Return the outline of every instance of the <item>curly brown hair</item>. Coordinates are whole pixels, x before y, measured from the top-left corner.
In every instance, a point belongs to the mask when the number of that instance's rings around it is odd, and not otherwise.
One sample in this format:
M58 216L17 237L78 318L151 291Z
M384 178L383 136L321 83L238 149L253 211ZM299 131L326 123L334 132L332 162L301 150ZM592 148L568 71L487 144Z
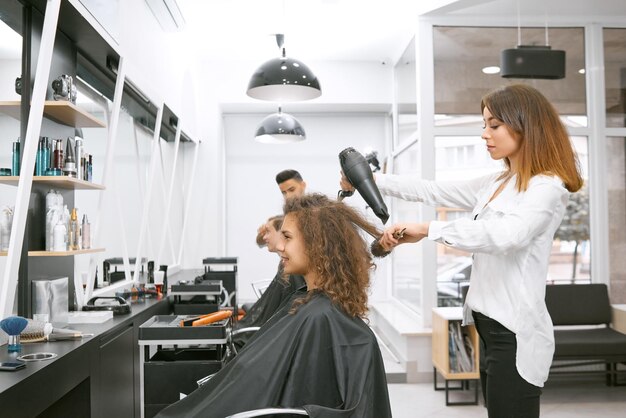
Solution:
M293 216L303 238L307 258L318 275L317 290L308 292L306 296L295 301L292 308L291 313L295 312L299 306L307 302L318 292L322 292L328 296L332 302L350 316L364 318L367 312L368 289L370 284L369 275L370 270L375 267L370 253L368 244L361 234L360 229L374 236L380 236L380 231L356 211L343 203L332 200L322 194L308 194L285 201L284 214Z

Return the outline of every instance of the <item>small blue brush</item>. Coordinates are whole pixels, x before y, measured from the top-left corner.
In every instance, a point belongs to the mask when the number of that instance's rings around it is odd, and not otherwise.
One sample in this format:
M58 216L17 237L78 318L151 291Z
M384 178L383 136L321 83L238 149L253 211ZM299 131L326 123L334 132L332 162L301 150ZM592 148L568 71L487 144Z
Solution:
M27 326L28 322L25 318L18 316L13 316L3 319L0 323L0 327L4 332L8 334L9 338L8 345L8 352L21 352L20 334Z

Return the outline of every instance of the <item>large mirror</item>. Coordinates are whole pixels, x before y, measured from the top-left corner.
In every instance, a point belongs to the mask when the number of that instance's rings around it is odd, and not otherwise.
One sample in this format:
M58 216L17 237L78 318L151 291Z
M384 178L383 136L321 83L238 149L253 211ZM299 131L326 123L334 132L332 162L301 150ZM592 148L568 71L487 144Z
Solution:
M21 77L22 49L22 5L16 0L3 0L0 4L0 167L1 171L0 184L0 282L2 281L6 264L6 255L10 234L10 227L12 223L12 213L15 203L17 188L13 185L8 185L1 182L5 175L16 174L12 172L19 163L20 150L16 150L16 158L14 163L14 143L19 142L20 132L20 101L21 97L16 91L16 78Z

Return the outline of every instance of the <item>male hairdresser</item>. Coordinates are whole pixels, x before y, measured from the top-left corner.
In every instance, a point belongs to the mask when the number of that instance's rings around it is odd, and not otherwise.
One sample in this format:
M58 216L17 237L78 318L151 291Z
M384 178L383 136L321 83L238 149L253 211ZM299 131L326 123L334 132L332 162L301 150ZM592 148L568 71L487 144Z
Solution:
M280 172L276 175L276 182L285 200L289 198L302 196L306 191L306 183L298 171L291 169L287 169ZM263 241L263 237L266 232L266 223L258 227L256 241L257 245L261 248L267 244Z

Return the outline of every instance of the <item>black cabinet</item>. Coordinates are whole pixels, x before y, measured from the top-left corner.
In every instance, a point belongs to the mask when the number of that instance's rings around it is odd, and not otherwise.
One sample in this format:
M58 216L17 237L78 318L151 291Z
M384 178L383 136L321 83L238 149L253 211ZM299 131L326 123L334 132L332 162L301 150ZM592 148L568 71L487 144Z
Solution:
M132 323L120 330L115 330L108 335L100 338L100 351L99 378L97 404L94 415L101 418L116 417L134 417L134 351L136 342L134 341Z

